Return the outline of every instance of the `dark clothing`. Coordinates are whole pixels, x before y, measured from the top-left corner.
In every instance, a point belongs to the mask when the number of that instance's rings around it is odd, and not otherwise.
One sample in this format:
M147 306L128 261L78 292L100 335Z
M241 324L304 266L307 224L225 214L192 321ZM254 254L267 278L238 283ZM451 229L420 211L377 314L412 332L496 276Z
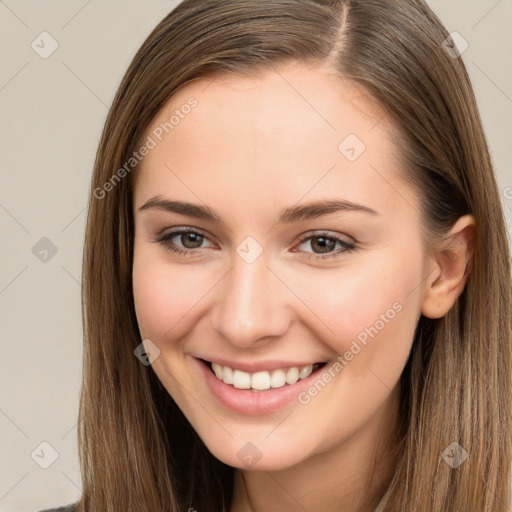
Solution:
M71 504L57 508L47 509L39 511L41 512L75 512L76 510L76 504Z

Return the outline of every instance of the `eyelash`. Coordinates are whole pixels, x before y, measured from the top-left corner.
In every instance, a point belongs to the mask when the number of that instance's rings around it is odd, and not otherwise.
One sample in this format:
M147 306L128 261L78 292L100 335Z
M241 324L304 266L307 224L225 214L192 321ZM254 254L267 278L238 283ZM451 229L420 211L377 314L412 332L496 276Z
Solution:
M302 256L309 260L316 256L317 261L326 259L332 257L336 257L342 254L347 254L356 250L356 244L348 242L339 237L332 235L328 232L318 232L320 233L311 234L302 236L298 241L300 245L309 239L322 238L326 238L335 242L335 247L338 243L344 248L324 254L314 253L306 253L310 256ZM162 245L167 249L174 253L181 255L188 256L200 250L202 248L190 249L183 249L173 244L170 240L176 236L182 234L187 234L192 233L202 236L207 239L205 235L199 231L188 228L183 228L183 229L172 231L162 235L153 241Z

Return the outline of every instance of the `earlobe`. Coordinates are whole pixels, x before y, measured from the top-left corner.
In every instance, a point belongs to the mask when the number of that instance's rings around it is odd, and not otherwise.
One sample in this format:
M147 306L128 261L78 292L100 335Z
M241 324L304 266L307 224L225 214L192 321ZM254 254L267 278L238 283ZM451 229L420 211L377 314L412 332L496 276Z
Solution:
M426 282L422 307L422 315L433 319L440 318L447 314L463 291L471 271L476 239L476 223L473 215L465 215L457 220L453 226L446 241L432 257L429 262L432 268Z

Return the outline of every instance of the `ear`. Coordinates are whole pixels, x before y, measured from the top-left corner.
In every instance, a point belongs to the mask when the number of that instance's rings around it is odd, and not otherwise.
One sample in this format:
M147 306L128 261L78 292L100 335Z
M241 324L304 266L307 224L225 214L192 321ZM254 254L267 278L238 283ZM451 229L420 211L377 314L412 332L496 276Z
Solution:
M466 215L459 218L450 231L445 244L430 257L430 267L436 269L427 277L422 307L422 315L434 319L443 317L452 307L463 291L471 271L476 238L476 223L473 215Z

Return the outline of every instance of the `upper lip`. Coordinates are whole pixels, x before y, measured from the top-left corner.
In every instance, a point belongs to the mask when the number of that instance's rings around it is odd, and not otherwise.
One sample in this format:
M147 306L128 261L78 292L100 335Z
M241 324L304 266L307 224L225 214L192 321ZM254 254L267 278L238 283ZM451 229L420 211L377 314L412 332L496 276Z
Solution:
M293 367L297 367L301 368L305 366L312 365L316 363L325 362L320 360L312 360L300 362L278 360L256 361L252 362L232 361L225 359L214 357L216 358L199 358L211 363L216 363L222 366L229 366L230 368L244 371L248 373L255 373L261 371L270 371L278 369L285 369Z

